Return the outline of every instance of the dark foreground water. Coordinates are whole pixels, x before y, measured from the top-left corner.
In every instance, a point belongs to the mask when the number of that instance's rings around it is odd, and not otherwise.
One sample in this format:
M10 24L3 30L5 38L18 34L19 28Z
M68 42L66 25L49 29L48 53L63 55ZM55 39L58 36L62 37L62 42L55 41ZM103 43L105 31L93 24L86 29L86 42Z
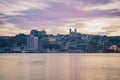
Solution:
M0 80L120 80L120 54L24 54L21 53L17 54L0 54Z

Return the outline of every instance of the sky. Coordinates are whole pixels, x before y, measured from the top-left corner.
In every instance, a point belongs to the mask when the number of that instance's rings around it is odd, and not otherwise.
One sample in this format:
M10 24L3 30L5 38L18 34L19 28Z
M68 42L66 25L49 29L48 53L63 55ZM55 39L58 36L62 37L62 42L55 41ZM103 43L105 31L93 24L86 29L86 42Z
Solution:
M74 29L76 28L78 32L86 34L102 35L113 36L120 36L120 0L0 0L0 36L13 36L17 34L22 33L29 34L30 31L34 29L41 30L45 29L44 30L48 33L46 34L68 34L69 32L69 28Z

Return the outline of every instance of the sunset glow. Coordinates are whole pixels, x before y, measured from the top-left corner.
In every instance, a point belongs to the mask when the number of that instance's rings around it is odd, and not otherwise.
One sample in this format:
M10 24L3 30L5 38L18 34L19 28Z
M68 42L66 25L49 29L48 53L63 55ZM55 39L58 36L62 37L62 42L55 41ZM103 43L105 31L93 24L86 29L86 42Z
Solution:
M0 36L10 36L22 33L28 34L30 31L31 30L35 29L42 30L42 29L46 30L48 34L58 34L56 33L64 34L68 34L70 28L74 29L75 28L79 31L77 32L88 34L102 35L115 36L120 36L120 9L119 4L120 6L120 0L0 0Z

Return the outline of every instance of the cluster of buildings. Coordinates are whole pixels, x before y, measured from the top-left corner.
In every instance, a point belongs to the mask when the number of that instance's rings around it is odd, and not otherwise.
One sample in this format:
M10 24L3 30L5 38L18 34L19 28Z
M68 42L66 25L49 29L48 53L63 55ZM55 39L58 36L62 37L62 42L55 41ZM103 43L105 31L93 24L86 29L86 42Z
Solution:
M110 36L112 37L105 36L95 35L82 34L78 32L77 33L77 29L71 30L73 29L69 29L69 34L64 35L60 34L55 35L51 34L46 34L46 31L42 30L43 31L33 30L31 31L29 35L21 34L11 37L1 36L0 39L0 52L20 52L37 53L64 53L62 52L71 53L101 53L106 52L104 53L113 52L120 52L120 37L118 36L114 37Z
M44 30L42 31L33 30L29 33L31 34L27 36L27 41L26 50L29 51L38 51L40 47L39 48L40 44L39 45L40 41L39 43L40 40L38 40L42 37L46 36L46 32Z

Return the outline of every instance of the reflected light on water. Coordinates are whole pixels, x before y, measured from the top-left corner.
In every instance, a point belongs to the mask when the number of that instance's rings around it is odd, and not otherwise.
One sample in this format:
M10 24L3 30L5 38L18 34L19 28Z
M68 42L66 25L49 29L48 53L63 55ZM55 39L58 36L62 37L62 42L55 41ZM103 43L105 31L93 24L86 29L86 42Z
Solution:
M118 54L0 54L0 80L120 80L120 55Z

